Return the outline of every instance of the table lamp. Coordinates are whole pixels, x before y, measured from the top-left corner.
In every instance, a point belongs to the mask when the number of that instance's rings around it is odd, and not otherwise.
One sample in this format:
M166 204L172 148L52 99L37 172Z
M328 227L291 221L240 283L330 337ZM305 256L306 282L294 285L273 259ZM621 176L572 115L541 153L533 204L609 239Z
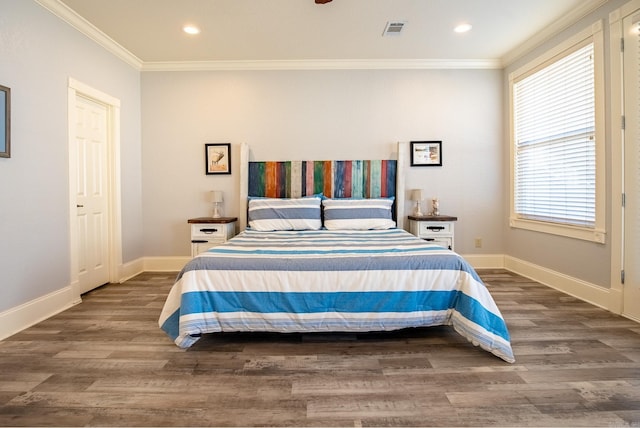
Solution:
M220 205L223 201L223 193L224 192L215 190L211 192L211 200L213 203L213 218L217 218L221 217L220 206Z
M417 216L422 216L421 207L420 205L423 198L422 190L420 189L413 189L411 193L410 199L416 202L416 206L414 211L414 215Z

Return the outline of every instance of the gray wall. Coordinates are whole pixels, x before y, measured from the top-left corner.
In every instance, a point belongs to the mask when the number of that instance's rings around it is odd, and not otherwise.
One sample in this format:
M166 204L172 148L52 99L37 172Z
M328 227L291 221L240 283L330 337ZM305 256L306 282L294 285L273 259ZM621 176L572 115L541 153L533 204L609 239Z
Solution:
M439 196L441 213L460 217L456 227L456 250L466 254L478 251L501 254L503 250L501 209L505 197L502 184L503 150L502 72L498 70L336 70L328 71L144 72L142 77L143 189L145 256L185 256L190 254L187 218L210 215L211 209L205 198L206 192L216 189L225 191L225 214L238 216L239 170L239 143L248 143L254 160L372 159L395 158L398 141L443 140L443 167L407 167L406 189L423 188L426 197ZM204 169L204 143L228 141L232 146L232 176L206 176ZM475 237L483 237L484 247L477 251L472 244Z
M12 158L0 158L0 312L68 286L70 282L68 150L67 90L70 77L121 100L121 137L123 258L125 262L142 257L140 102L140 72L116 58L71 27L31 0L0 0L0 84L10 87L12 92Z

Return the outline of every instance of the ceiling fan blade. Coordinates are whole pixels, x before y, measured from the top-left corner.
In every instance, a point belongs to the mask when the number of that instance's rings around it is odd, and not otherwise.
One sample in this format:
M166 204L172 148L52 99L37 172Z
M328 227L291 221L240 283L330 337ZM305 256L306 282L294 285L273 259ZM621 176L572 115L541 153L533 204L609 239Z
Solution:
M330 2L333 0L315 0L315 3L318 4L325 4Z

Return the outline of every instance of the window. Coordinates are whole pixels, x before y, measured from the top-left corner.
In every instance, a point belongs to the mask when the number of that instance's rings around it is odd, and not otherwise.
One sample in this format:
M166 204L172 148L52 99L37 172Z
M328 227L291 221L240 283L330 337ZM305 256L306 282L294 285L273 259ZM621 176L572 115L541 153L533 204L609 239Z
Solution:
M600 23L587 32L583 33L514 73L510 77L512 128L511 160L512 182L510 222L512 226L600 242L604 241L604 202L603 197L604 121L600 120L603 108L598 105L604 84L602 80L602 32Z

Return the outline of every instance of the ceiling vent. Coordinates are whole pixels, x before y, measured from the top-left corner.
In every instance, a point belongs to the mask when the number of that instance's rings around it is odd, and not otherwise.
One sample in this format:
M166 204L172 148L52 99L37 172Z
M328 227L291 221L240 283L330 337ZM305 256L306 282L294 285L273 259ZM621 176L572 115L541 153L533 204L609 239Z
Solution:
M396 36L400 34L406 24L406 21L388 21L385 27L383 34L383 36Z

